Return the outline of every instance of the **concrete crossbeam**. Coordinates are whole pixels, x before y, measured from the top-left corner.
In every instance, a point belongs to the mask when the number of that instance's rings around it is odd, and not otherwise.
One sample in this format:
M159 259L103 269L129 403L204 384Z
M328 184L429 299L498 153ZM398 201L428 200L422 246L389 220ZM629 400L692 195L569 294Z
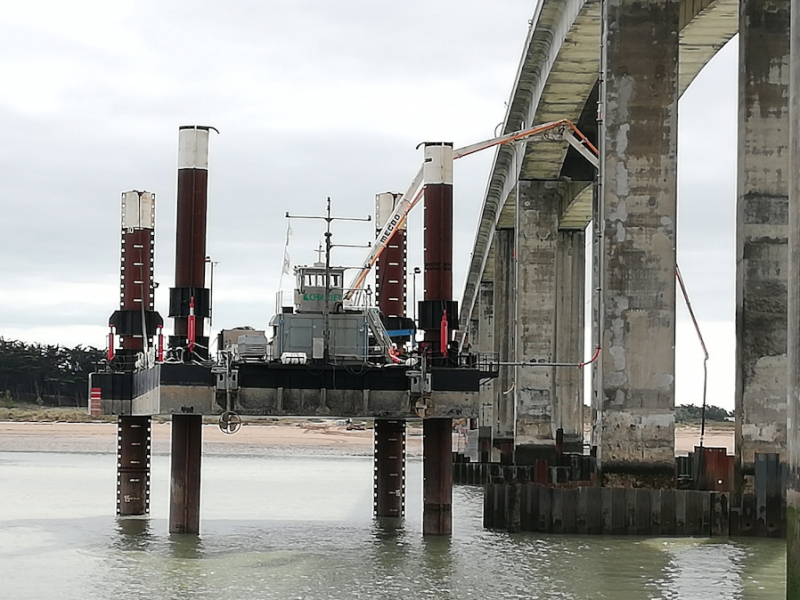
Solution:
M674 380L677 157L678 47L679 1L655 0L645 3L632 0L607 0L602 8L606 34L604 43L601 146L603 252L601 313L602 351L598 388L600 405L597 454L599 467L607 485L671 487L674 477Z

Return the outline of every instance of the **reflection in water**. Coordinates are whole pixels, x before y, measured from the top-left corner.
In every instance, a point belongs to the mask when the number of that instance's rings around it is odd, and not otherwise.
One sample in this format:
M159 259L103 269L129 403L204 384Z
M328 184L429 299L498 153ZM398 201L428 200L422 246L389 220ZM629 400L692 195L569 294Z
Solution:
M147 551L151 546L153 539L150 527L150 519L146 517L117 517L117 529L118 535L115 539L114 547L121 551Z
M475 599L526 598L576 600L710 600L780 598L783 594L783 543L779 540L720 541L535 535L487 531L481 527L481 489L458 486L454 492L453 537L421 537L420 464L409 463L408 513L402 522L371 519L371 463L370 459L282 459L209 457L204 461L201 536L167 534L168 465L165 458L154 457L153 518L113 519L113 502L107 492L115 473L104 455L16 455L0 462L0 481L15 479L14 496L0 486L0 508L13 507L0 513L0 596L17 599L52 598L89 600L113 598L232 600L246 599L430 598ZM45 503L63 489L75 490L68 503ZM30 577L47 563L48 578Z
M178 533L169 533L169 547L172 557L180 560L187 559L198 559L203 558L203 547L202 538L198 535Z

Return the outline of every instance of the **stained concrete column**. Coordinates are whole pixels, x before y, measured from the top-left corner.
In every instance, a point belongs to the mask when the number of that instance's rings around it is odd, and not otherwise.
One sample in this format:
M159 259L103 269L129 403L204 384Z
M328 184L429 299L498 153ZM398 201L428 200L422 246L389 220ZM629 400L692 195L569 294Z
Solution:
M788 376L787 437L788 471L786 496L787 542L787 588L786 599L791 600L800 600L800 171L793 169L787 173L789 187L788 318L787 341ZM790 131L789 161L791 165L800 164L800 0L794 0L791 5L791 47L789 109Z
M602 63L603 70L601 148L603 249L601 314L602 354L598 463L606 485L671 487L674 480L674 382L677 144L679 0L606 0L603 4L605 39Z
M786 351L787 317L789 144L789 109L787 101L789 81L789 0L740 0L739 39L740 66L739 83L739 141L737 207L736 374L735 402L736 428L737 484L753 474L755 453L780 453L785 460L786 386L787 366Z
M516 316L516 361L555 363L556 343L556 321L558 218L562 182L537 180L520 182L516 214L516 277L517 281ZM555 453L554 403L555 399L555 367L517 367L515 374L516 412L515 435L515 464L531 464L538 458L547 458Z
M494 284L490 282L481 282L478 290L477 307L478 325L477 340L474 348L480 352L495 353L494 342ZM493 415L495 379L488 379L482 382L479 395L480 401L478 445L481 463L490 461Z
M555 361L561 363L580 363L583 359L584 346L585 252L585 234L583 230L560 230L558 234L557 249L556 330L556 344ZM569 367L556 369L555 376L556 400L554 410L554 426L563 430L564 450L570 452L583 452L583 406L584 400L583 369Z
M584 236L582 230L558 230L558 216L575 189L565 180L535 180L521 183L517 212L517 245L516 360L522 362L571 363L576 365L582 360L583 330L583 310ZM537 458L546 458L554 453L557 429L563 430L565 451L576 452L582 451L582 373L577 367L517 367L515 376L517 397L515 443L515 463L530 464Z
M512 362L514 357L514 309L516 292L514 246L514 229L496 229L494 241L495 247L493 304L494 308L494 347L500 362ZM492 433L493 461L512 462L514 442L514 407L513 368L501 365L494 387L493 428Z

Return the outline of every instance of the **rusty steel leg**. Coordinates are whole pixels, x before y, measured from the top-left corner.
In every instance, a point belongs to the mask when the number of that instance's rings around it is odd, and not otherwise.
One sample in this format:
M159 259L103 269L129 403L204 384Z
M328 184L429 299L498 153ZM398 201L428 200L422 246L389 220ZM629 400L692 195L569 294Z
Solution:
M444 418L423 419L423 535L451 535L452 480L452 419Z
M199 533L200 511L199 513L200 495L202 440L202 416L194 414L175 414L172 418L171 463L171 475L169 533Z
M406 425L404 420L376 419L374 425L374 516L379 517L400 517L404 516L405 500L405 465Z
M118 421L118 452L117 475L117 516L145 515L149 513L151 429L149 416L119 416Z

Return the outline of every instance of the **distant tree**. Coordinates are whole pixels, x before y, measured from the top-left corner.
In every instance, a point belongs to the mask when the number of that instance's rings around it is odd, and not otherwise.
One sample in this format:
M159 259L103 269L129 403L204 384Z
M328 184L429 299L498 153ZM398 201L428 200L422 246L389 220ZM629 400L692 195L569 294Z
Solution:
M676 422L700 422L702 418L702 407L688 404L676 406L675 413ZM732 417L733 413L717 406L711 405L707 405L705 415L706 421L716 421L714 422L726 421L728 417Z
M94 366L103 356L103 351L96 348L79 345L73 348L56 345L29 344L0 337L0 395L7 399L18 402L26 401L50 404L80 406L85 405L87 400L88 374L94 370Z

